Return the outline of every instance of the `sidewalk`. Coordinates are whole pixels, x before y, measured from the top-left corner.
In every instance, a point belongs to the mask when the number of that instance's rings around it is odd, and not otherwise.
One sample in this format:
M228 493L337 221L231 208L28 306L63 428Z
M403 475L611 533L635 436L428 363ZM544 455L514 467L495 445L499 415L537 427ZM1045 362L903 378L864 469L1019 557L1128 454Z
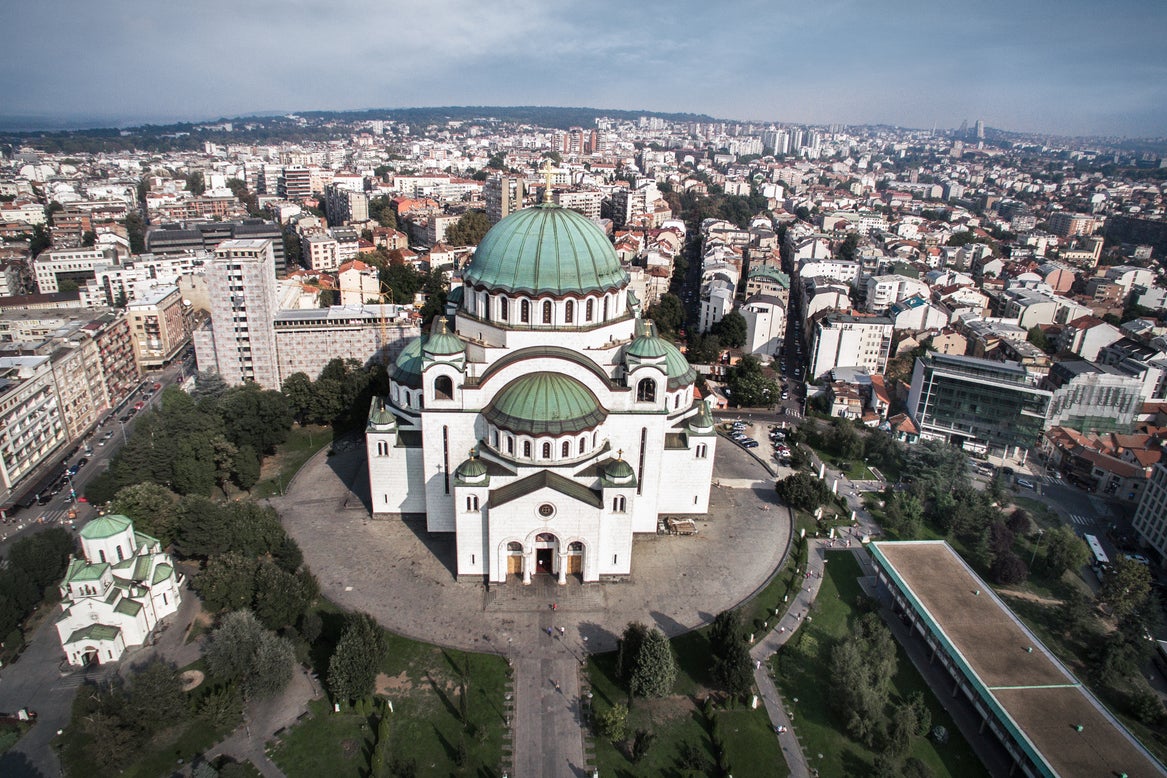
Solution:
M810 576L803 579L803 585L791 602L788 609L771 631L754 644L750 651L751 658L755 661L755 681L774 728L786 728L778 735L792 778L810 778L813 774L794 731L792 723L792 714L782 700L769 672L768 661L790 638L808 616L810 606L818 593L826 560L823 540L808 538L808 553L806 569L801 572Z

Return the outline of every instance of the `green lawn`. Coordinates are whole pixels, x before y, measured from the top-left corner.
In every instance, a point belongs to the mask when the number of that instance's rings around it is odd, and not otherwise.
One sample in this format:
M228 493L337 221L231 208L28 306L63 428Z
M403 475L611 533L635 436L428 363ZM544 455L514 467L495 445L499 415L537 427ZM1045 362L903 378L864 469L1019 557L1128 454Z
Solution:
M861 593L858 582L860 568L850 551L829 552L825 576L811 613L812 621L801 628L795 638L772 661L771 667L789 710L793 711L794 729L812 766L818 768L822 776L849 776L869 773L875 755L865 747L847 737L829 705L830 699L826 689L829 672L829 654L831 647L848 633L848 620L857 613L856 605ZM909 754L925 762L936 776L978 776L986 774L980 763L915 669L901 647L897 646L898 669L893 681L892 702L902 701L918 690L923 691L932 713L933 723L945 726L951 735L946 745L938 746L928 739L915 738Z
M419 776L498 776L501 762L505 721L504 700L509 671L505 660L497 656L453 651L386 633L388 647L379 684L380 696L392 701L388 752L391 758L413 759ZM273 745L272 758L290 778L328 775L337 778L364 776L369 768L369 756L378 728L377 711L370 705L360 711L349 708L334 714L328 701L313 702L310 717L285 734ZM340 615L325 612L325 632L329 631L328 621ZM466 755L461 766L455 765L460 752Z
M305 427L294 426L291 430L287 441L276 448L276 453L265 461L261 475L262 479L251 489L250 497L260 499L281 494L297 471L319 450L332 442L334 432L328 427L310 425Z

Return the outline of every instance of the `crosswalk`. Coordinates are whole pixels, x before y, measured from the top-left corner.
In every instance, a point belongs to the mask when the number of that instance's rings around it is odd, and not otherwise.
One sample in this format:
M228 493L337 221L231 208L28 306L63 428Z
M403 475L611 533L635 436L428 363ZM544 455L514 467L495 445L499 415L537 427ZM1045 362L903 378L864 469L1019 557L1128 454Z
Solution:
M1092 526L1095 520L1090 517L1077 514L1069 514L1069 518L1072 523L1079 526Z

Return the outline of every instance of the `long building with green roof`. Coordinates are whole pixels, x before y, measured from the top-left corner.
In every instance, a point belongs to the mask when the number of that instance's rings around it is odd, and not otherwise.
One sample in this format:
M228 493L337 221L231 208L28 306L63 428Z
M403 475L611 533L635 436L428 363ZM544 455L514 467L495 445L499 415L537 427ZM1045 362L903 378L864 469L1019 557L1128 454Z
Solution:
M633 535L655 532L661 515L704 514L708 508L715 440L708 412L694 392L695 372L682 353L646 320L609 238L592 222L574 211L546 203L506 216L486 234L449 298L448 316L435 319L432 329L405 347L389 372L389 394L373 399L366 433L372 512L379 518L424 516L429 532L455 534L457 576L462 579L529 582L538 574L553 575L563 584L571 574L589 582L630 573Z

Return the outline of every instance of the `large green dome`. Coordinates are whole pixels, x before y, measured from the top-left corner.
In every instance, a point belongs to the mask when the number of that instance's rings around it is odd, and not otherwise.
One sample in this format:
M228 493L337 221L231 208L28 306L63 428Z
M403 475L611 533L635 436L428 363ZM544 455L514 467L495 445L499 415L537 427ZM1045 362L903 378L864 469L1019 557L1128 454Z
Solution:
M578 380L562 374L546 372L538 372L519 377L502 389L493 399L484 412L484 416L489 423L512 432L536 435L556 435L574 433L594 428L606 418L607 414L594 394Z
M481 241L463 275L464 281L494 290L535 294L586 293L612 291L624 287L628 279L607 237L594 223L575 211L546 203L513 213L496 224Z

